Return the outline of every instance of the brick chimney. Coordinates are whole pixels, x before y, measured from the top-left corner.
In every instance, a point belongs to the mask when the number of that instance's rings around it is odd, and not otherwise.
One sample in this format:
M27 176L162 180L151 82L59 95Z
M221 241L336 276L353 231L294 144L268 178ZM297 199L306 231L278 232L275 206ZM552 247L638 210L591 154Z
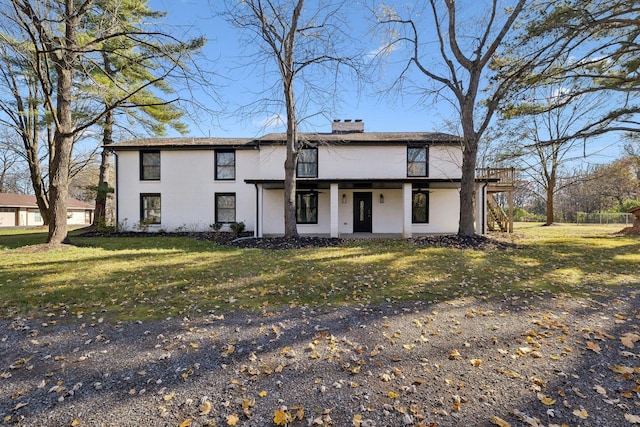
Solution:
M332 125L332 133L335 134L356 133L360 133L364 132L364 122L360 119L353 120L349 119L342 121L339 119L334 119Z

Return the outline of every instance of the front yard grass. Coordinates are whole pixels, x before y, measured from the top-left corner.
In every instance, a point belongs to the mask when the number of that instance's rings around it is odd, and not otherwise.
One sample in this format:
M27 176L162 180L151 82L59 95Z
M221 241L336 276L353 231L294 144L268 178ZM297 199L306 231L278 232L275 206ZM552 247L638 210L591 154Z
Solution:
M421 247L403 240L353 240L338 247L275 251L233 248L183 237L71 237L75 246L45 251L33 251L28 245L45 242L46 231L25 230L0 232L0 317L28 316L47 317L54 321L70 318L125 320L140 320L228 311L242 308L270 312L289 305L323 306L348 304L357 305L414 301L439 302L465 298L535 297L567 294L594 297L627 286L640 288L640 237L614 235L622 226L588 226L566 225L542 227L538 224L517 224L513 238L519 249L483 251Z

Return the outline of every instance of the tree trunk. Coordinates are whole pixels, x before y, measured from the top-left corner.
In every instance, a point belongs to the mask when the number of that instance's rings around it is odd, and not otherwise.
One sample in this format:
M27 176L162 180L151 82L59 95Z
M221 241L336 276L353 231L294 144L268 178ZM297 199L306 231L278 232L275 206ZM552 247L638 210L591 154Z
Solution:
M72 73L70 68L58 65L57 69L58 77L57 100L57 113L59 122L54 135L54 150L51 159L49 202L50 210L50 220L48 238L47 242L53 245L63 243L67 238L68 229L67 224L67 206L70 160L73 141L73 125L71 109L72 93Z
M462 107L461 119L463 130L463 155L461 171L460 207L459 226L458 235L467 237L475 235L474 217L475 179L475 172L477 159L478 145L478 136L475 131L475 127L473 113L474 109L473 102L466 102Z
M51 53L57 76L56 103L56 124L53 141L50 166L50 189L49 193L50 219L48 238L47 242L52 245L60 244L67 240L67 206L69 175L74 134L74 124L72 112L73 83L72 78L78 48L76 28L79 18L76 14L73 0L66 0L64 14L65 26L64 47Z
M284 166L285 176L284 203L284 207L285 237L298 237L296 215L296 172L298 151L297 148L297 123L295 113L295 109L293 87L291 83L285 83L285 94L287 114L287 135L286 158Z
M475 173L477 153L477 142L474 146L471 142L464 150L463 153L462 171L460 195L460 211L458 235L463 236L471 236L475 235L474 215L475 183Z
M99 177L96 189L96 193L95 210L93 222L94 227L106 223L106 207L109 190L108 182L109 178L110 157L107 146L113 143L113 129L114 117L113 110L108 110L105 118L105 122L103 130L103 148L101 156L101 162L99 172Z
M554 224L554 196L555 182L549 182L546 189L546 221L545 225L548 226Z

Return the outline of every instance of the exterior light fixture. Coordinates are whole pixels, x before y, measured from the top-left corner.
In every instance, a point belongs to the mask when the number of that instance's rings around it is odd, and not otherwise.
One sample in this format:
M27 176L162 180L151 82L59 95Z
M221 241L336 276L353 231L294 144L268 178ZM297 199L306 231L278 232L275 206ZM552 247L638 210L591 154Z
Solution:
M342 197L342 204L346 204L347 202L347 198L346 194L343 194Z
M382 194L380 194L379 198L379 202L382 203L384 203L384 195Z

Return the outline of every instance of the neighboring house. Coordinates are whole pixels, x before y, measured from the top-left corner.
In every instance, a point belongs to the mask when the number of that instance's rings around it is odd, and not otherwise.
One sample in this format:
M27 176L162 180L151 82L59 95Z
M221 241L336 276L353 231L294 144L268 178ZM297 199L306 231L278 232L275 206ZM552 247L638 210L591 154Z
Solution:
M298 138L303 144L297 164L297 218L299 234L337 236L354 233L397 234L405 237L435 233L455 233L458 229L462 152L460 138L447 134L414 132L392 133L364 132L363 121L334 121L331 133L301 133ZM123 230L209 231L211 224L241 222L258 237L284 234L284 188L285 134L270 134L257 139L198 138L145 139L122 142L110 146L116 156L116 221ZM476 218L482 218L477 225L477 233L486 231L486 182L477 182L476 195L481 198Z
M43 226L43 221L37 205L35 196L18 194L0 193L0 227L31 226ZM67 225L88 225L92 223L93 218L94 206L90 204L74 199L67 199Z
M628 210L628 212L632 215L633 227L637 227L640 228L640 206Z

